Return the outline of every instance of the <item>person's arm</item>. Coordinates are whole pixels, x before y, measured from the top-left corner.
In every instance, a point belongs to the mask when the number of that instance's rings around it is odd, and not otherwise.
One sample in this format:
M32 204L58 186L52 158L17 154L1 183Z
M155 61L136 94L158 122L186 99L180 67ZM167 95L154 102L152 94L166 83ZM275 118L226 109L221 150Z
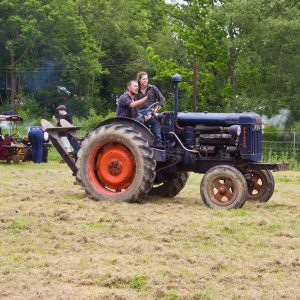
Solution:
M164 106L165 102L165 98L157 87L155 85L155 94L157 102L159 102L160 106Z
M60 127L60 120L58 120L53 114L52 119L56 124L57 127Z
M139 100L133 101L132 101L129 106L131 108L136 108L143 105L147 102L148 98L148 94L143 98Z

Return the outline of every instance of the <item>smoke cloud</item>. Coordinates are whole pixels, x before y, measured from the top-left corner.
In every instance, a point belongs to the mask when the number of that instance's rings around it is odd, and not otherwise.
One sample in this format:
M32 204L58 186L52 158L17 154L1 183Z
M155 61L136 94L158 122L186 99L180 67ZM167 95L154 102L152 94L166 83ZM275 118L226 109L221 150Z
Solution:
M290 112L288 109L281 109L279 112L279 114L277 114L269 118L267 116L263 115L262 118L264 124L267 125L277 126L284 127L286 122L287 122Z

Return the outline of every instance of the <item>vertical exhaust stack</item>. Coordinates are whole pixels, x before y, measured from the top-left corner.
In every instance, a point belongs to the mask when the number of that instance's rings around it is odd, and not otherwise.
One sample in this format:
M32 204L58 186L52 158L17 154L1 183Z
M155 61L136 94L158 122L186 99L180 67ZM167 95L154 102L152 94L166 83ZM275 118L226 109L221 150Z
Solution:
M179 82L183 81L182 80L182 78L179 74L175 74L172 78L172 81L175 85L175 97L174 102L175 118L175 119L177 123L178 107L178 86Z

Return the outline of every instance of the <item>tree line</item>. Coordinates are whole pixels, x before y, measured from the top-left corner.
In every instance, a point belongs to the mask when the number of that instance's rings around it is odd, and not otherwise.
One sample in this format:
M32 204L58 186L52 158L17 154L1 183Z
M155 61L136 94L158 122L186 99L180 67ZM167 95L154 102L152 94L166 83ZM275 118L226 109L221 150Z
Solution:
M65 102L75 115L86 116L92 108L97 114L104 115L115 110L116 97L124 91L127 80L135 78L137 72L143 70L149 73L151 81L159 87L167 98L166 109L172 110L172 91L171 76L178 72L183 78L180 91L180 110L192 111L193 88L197 90L197 111L219 112L252 110L262 114L271 115L283 108L291 110L287 127L300 120L300 3L296 0L191 0L166 2L161 0L0 0L0 106L37 115L51 114L55 105ZM73 95L66 101L56 86L65 86ZM197 68L197 81L193 84L195 65Z

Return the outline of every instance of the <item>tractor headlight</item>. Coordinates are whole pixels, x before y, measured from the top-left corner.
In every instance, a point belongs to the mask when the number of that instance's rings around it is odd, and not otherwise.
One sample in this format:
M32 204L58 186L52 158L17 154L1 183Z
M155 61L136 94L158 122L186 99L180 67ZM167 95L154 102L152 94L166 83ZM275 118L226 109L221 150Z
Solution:
M237 137L240 136L241 132L241 127L238 125L233 125L228 128L228 133L232 135Z

